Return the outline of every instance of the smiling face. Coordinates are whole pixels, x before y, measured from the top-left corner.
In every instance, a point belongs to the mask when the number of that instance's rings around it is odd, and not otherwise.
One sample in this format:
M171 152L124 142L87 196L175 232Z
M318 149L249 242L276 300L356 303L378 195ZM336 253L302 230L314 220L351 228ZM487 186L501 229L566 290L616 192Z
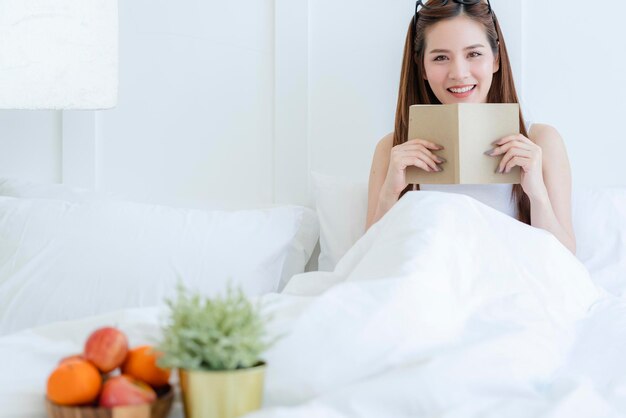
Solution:
M428 28L425 35L425 49L424 58L425 78L436 96L442 104L459 103L485 103L493 78L493 74L499 70L499 64L490 47L485 28L479 23L464 15L441 21Z

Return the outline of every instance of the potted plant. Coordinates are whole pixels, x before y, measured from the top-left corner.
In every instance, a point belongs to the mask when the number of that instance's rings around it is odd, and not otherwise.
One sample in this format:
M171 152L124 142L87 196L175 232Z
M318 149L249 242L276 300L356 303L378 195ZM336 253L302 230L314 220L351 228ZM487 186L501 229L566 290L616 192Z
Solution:
M191 295L180 283L176 299L166 301L170 309L169 320L163 328L163 339L158 348L164 355L158 360L161 367L178 368L185 413L187 418L223 418L238 417L261 407L266 364L259 356L274 343L266 338L266 325L271 316L262 314L262 306L248 300L241 289L234 291L229 284L225 297L208 298L196 293Z

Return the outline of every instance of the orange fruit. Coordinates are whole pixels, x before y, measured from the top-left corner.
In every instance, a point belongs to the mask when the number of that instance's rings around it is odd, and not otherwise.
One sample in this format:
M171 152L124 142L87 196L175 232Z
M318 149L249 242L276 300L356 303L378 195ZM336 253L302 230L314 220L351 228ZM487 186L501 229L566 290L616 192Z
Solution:
M97 398L102 385L102 379L100 374L96 367L87 361L78 359L72 359L65 361L54 370L49 377L47 383L47 396L50 401L60 405L78 405L93 403Z
M85 360L82 354L76 354L74 355L68 356L61 359L58 364L60 365L69 361L77 360L77 359L81 360Z
M150 385L156 388L164 386L169 383L170 374L170 370L161 368L157 366L156 361L162 354L154 350L152 346L147 345L134 348L129 351L124 362L121 367L122 373L129 375Z

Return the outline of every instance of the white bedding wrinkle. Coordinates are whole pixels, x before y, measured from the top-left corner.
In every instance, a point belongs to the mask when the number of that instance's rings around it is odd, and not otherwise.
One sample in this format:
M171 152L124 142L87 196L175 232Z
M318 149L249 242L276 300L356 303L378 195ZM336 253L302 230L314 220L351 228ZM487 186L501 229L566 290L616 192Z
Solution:
M574 184L572 191L572 221L577 243L577 257L589 271L592 279L596 285L617 296L626 296L626 187L583 186ZM319 268L325 271L333 271L338 262L365 232L367 201L367 181L358 181L313 172L311 176L316 209L320 222L320 245ZM479 201L486 201L477 195L471 195ZM451 191L446 186L443 192Z
M581 263L549 233L521 223L469 197L435 192L409 193L354 246L339 263L334 273L340 283L323 293L300 318L292 334L271 353L278 366L273 369L283 380L275 379L270 383L273 390L287 397L305 401L389 369L415 363L428 362L460 346L464 354L476 350L474 361L465 366L461 359L458 367L488 375L492 386L501 388L522 381L530 391L533 382L545 380L555 371L571 337L572 324L584 316L599 294ZM285 291L297 294L298 280L315 278L296 276ZM308 346L317 348L307 351L306 362L287 353L302 352ZM469 372L467 384L475 377ZM341 356L342 361L328 361Z
M338 264L334 272L305 273L294 277L283 294L263 295L260 299L271 303L276 321L271 324L272 332L286 334L263 356L268 363L264 409L246 418L389 417L564 417L623 416L626 412L624 398L626 359L604 353L608 346L626 347L626 301L600 293L579 261L551 234L521 223L469 197L435 192L409 193L360 239ZM39 341L26 353L14 354L24 363L55 348L57 354L61 339L75 340L80 329L83 334L87 321L50 325L44 334L36 329L0 338L0 358L12 358L16 342ZM130 338L142 322L149 327L157 320L136 309L129 317L117 316L121 329L128 328ZM41 360L22 388L39 386L48 372ZM15 416L35 416L42 408L25 402L12 405ZM7 374L0 374L1 400L12 399L20 391L9 387ZM594 366L582 362L591 355ZM320 286L310 285L319 276Z

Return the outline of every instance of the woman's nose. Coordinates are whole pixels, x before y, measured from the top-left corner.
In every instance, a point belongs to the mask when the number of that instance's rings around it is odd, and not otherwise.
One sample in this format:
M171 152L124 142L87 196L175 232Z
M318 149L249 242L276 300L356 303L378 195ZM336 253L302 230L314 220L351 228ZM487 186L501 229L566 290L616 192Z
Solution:
M469 65L463 60L455 60L449 68L450 68L449 74L449 78L453 80L458 80L460 81L466 79L469 75Z

